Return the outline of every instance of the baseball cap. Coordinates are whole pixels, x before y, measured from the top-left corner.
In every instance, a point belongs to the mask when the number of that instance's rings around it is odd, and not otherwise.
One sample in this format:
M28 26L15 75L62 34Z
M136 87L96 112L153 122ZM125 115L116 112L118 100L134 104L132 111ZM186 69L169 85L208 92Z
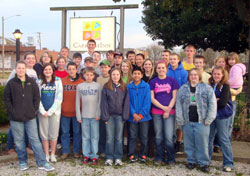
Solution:
M103 64L107 66L110 66L110 62L106 59L105 59L101 61L99 65L101 66Z
M84 62L88 62L87 61L94 63L94 61L92 57L86 57L84 60Z
M116 55L123 56L123 54L118 52L115 52L114 54L114 58Z

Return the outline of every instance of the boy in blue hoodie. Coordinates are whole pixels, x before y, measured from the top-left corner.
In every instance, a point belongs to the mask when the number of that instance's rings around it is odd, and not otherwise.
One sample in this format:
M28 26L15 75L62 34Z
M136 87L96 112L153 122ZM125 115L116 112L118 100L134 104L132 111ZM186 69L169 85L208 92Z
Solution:
M129 96L130 110L129 121L128 119L129 125L129 132L130 136L129 141L129 149L128 153L130 161L130 162L134 162L137 161L137 157L135 156L136 152L137 143L138 137L138 133L140 134L139 139L140 137L141 145L139 159L141 162L145 163L147 158L146 157L148 138L149 120L151 120L150 111L151 103L150 88L148 84L142 80L143 74L142 70L140 68L136 67L135 67L132 72L133 82L128 85Z
M174 78L178 83L180 87L184 84L187 83L188 73L184 68L182 64L182 62L180 62L180 58L178 54L174 53L173 53L171 54L170 55L170 59L169 63L170 63L168 68L167 75L168 76ZM182 134L182 130L181 130L180 126L176 126L177 130L176 134L177 136L175 147L176 153L180 153L181 151L180 147L181 147Z

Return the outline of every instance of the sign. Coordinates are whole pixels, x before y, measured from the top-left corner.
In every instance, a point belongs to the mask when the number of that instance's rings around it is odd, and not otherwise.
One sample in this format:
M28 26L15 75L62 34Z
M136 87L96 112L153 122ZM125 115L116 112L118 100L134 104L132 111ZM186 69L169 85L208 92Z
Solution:
M115 34L116 36L115 26L116 18L114 17L89 17L87 18L71 18L70 21L70 50L73 51L87 51L87 44L88 40L93 39L96 41L96 49L94 50L101 51L115 50Z

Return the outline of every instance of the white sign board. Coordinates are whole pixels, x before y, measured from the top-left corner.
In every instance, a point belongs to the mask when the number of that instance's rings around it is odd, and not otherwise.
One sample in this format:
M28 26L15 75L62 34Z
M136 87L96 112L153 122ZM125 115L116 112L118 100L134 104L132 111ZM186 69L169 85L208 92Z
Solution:
M94 50L101 51L115 50L115 33L116 35L115 26L116 18L114 17L91 17L87 18L71 18L70 21L70 50L73 51L87 51L87 41L93 38L96 42L96 49Z

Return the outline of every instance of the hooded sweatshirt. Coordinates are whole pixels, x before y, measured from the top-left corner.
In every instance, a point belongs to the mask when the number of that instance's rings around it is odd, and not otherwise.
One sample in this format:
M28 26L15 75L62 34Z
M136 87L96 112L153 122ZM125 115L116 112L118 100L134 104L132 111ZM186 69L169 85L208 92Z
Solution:
M128 85L129 97L130 110L129 119L128 121L134 123L139 123L135 121L133 119L133 113L140 114L144 117L138 122L141 122L148 121L152 119L150 115L151 101L150 86L145 81L141 80L142 81L138 84L140 85L135 86L134 82L133 82Z
M245 74L246 70L246 66L244 64L240 63L233 65L231 69L230 68L229 78L228 83L229 81L230 88L239 88L243 85L244 81L243 82L243 77Z
M188 73L184 68L181 62L180 63L179 61L178 66L175 70L173 70L171 65L169 65L167 73L167 76L174 78L178 83L180 87L184 84L187 83Z

